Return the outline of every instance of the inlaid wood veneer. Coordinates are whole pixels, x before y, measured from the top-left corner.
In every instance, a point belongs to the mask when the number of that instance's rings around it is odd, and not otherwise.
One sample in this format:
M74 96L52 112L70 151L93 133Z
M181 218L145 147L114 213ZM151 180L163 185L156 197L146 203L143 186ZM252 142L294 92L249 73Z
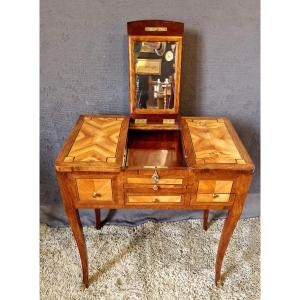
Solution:
M83 201L93 200L100 201L111 201L113 200L112 191L112 186L111 179L76 179L79 196L79 199Z
M199 180L198 189L197 193L230 193L232 189L233 181L229 180Z
M181 198L183 198L179 195L129 195L128 198L128 203L177 203L181 202Z
M175 185L182 185L183 183L183 179L176 179L167 178L163 179L158 179L157 184ZM136 184L153 184L153 180L150 178L133 178L129 177L131 178L127 178L127 182L129 183Z
M204 194L200 193L202 194L197 194L196 202L200 203L207 202L229 202L230 200L230 194Z
M94 117L88 118L87 116L84 121L76 139L68 155L65 159L64 162L79 161L84 161L88 162L93 161L112 162L116 162L116 155L117 145L119 138L123 118L108 118Z
M194 149L197 164L218 163L244 164L245 162L236 147L234 142L231 137L224 121L222 118L218 119L206 119L184 118L188 125L189 131Z

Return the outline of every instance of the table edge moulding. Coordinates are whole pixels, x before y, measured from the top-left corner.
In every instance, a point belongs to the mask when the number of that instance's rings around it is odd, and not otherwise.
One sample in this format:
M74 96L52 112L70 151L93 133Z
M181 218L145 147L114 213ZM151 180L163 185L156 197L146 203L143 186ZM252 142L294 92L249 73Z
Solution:
M215 275L215 283L221 282L221 269L224 256L231 237L242 212L254 171L254 165L229 119L222 116L180 116L179 111L181 62L183 29L183 23L178 22L154 20L128 22L130 102L130 116L122 115L81 115L75 125L55 161L55 168L66 214L79 250L82 267L83 282L88 288L89 282L87 249L78 210L83 209L95 209L96 229L101 229L100 209L105 208L112 209L129 208L142 209L190 209L203 210L203 228L207 231L209 210L228 210L221 235L217 252ZM137 76L135 67L137 51L135 43L141 43L148 56L158 53L164 59L162 52L152 51L151 47L157 47L170 42L176 55L169 53L168 60L174 59L174 73L163 86L153 75L147 77L149 86L153 83L165 87L161 100L157 100L157 106L138 107L136 85ZM145 68L145 72L150 71L151 61ZM154 65L153 72L158 70ZM148 102L154 99L149 96Z

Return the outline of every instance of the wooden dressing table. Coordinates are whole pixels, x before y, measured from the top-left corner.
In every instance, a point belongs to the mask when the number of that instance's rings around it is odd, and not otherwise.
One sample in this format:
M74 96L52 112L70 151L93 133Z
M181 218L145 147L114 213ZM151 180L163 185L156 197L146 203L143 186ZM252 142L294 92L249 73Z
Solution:
M220 281L222 261L231 237L242 212L254 169L254 165L252 161L229 120L223 117L191 117L179 115L179 104L183 23L166 21L147 21L128 22L130 98L130 116L112 115L85 115L80 117L57 158L55 166L65 210L79 250L82 266L84 284L88 288L88 262L85 241L79 216L78 209L95 209L96 228L100 229L100 208L116 209L121 208L160 209L195 209L204 210L204 220L203 227L207 231L209 210L228 210L228 215L225 221L219 244L216 261L215 282ZM165 97L167 108L160 106L155 107L149 99L154 99L160 88L160 82L167 82L165 78L170 78L170 82L174 82ZM148 89L149 77L159 85L154 89Z

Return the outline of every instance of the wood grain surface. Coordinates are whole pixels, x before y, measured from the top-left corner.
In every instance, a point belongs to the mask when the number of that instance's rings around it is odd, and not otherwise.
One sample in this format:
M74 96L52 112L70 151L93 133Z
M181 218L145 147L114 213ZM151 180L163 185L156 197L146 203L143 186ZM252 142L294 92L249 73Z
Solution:
M74 159L71 161L91 161L114 162L116 161L116 154L117 146L120 134L121 125L123 120L122 118L103 118L100 117L96 118L86 118L71 149L68 155L65 159L66 160Z
M113 200L112 193L112 184L111 179L77 179L77 186L79 195L79 199L84 201L87 200L107 201L111 201Z
M177 203L181 202L181 196L179 195L128 195L128 203Z
M197 193L230 193L232 188L233 182L234 181L228 180L199 180L198 190Z
M253 173L254 169L254 165L249 155L244 147L231 123L227 118L219 117L182 117L180 122L183 141L186 151L188 165L197 167L200 170L204 169L217 170L221 169L230 170L248 171L249 173Z
M241 156L234 143L229 133L223 120L222 119L202 120L198 120L190 118L186 119L191 137L195 153L196 159L197 164L214 163L245 163Z

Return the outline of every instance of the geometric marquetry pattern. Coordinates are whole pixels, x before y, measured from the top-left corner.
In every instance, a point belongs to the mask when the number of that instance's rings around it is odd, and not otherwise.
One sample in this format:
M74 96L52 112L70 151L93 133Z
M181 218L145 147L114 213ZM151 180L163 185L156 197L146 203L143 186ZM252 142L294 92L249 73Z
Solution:
M231 193L232 188L233 184L233 181L229 180L204 180L200 179L199 181L197 193Z
M110 118L92 117L88 117L90 118L85 118L77 137L68 155L64 160L65 162L80 161L98 161L110 163L114 163L116 160L116 156L117 146L119 138L121 126L124 118Z
M85 200L107 201L112 201L112 188L111 179L82 179L80 178L76 180L78 189L79 199L84 201ZM93 193L97 194L93 196Z
M192 141L196 158L196 165L211 163L220 163L243 164L245 163L235 145L229 133L225 123L223 119L213 119L207 120L201 119L185 118L188 126Z

